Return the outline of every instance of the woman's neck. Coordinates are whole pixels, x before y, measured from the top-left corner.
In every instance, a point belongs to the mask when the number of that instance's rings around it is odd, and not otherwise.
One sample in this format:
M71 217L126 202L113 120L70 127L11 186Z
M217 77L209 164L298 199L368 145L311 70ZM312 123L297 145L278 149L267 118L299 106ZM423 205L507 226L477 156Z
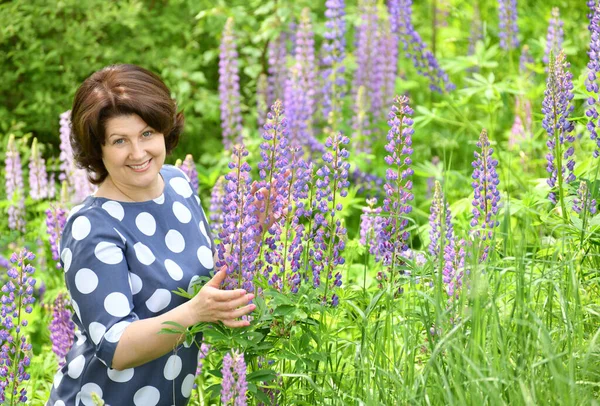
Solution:
M97 197L102 197L114 200L128 202L141 202L156 199L163 193L164 187L164 182L162 175L158 174L155 184L147 188L141 189L133 189L128 188L124 185L117 185L109 175L99 187L97 191L94 195Z

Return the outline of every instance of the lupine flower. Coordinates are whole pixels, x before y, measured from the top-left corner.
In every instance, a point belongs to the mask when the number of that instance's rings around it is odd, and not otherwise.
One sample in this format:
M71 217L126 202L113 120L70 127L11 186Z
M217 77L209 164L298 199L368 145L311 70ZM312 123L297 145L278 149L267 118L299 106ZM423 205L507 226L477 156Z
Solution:
M316 108L315 102L316 92L316 80L314 34L310 16L310 8L304 8L301 13L300 20L296 34L294 45L295 51L295 60L299 67L299 74L301 82L301 88L306 96L306 107L311 118Z
M65 363L65 357L72 345L74 340L75 326L74 322L71 320L72 314L70 310L66 306L69 302L61 292L56 298L52 307L52 319L49 327L50 333L50 338L52 342L52 349L59 361L59 366L62 367Z
M2 291L0 319L0 378L0 404L10 399L10 404L27 402L26 389L20 386L31 377L26 370L30 363L31 345L27 343L27 337L23 329L28 324L22 312L31 313L33 309L31 305L35 300L33 294L36 281L33 277L35 269L30 263L36 256L25 249L18 253L13 253L10 259L11 263L15 265L7 271L8 280L2 287Z
M447 91L452 91L455 87L450 81L448 75L440 66L434 54L429 50L419 34L415 29L412 23L412 0L390 0L390 3L398 1L398 6L391 7L390 10L398 10L399 15L396 17L399 25L399 36L403 44L403 48L407 58L411 59L418 73L429 80L431 90L440 93Z
M218 246L218 260L216 267L226 266L228 277L224 280L225 289L234 289L240 287L249 292L254 292L253 282L258 252L258 248L255 239L258 233L255 199L250 189L250 166L245 160L249 153L243 145L236 145L233 149L232 160L229 164L230 173L225 176L226 183L223 207L224 223L220 234L221 242ZM229 252L226 252L226 247L229 247Z
M55 198L56 196L56 178L55 174L51 173L48 173L48 182L47 180L48 186L48 193L47 197L51 200Z
M266 115L268 111L268 106L267 102L268 98L268 86L267 75L261 73L257 80L256 99L257 121L258 127L261 128L265 123Z
M59 180L69 182L76 168L74 161L72 148L70 143L71 125L70 116L71 118L71 111L69 110L60 115L60 151L59 159L61 163L60 166L60 171Z
M273 104L277 99L284 100L284 95L286 83L286 79L288 75L286 59L287 54L286 47L286 35L282 32L274 39L269 42L268 47L268 81L267 104L265 107L265 114L267 108Z
M357 194L364 194L368 197L379 197L382 191L382 187L384 183L384 179L374 174L363 171L359 168L355 167L350 174L350 178L353 184L357 189ZM370 162L370 159L366 158L366 162Z
M473 6L473 19L472 17L469 39L468 55L473 55L475 52L476 43L483 40L483 31L482 26L480 9L478 3L474 3Z
M588 29L591 33L592 29L592 25L591 22L596 11L597 4L597 0L587 0L587 5L590 11L587 15L588 19L590 20L590 24L588 25Z
M573 201L573 211L580 215L581 215L582 211L586 211L593 216L597 210L597 204L596 200L592 198L590 191L589 191L587 182L581 180L579 187L577 191L577 195Z
M530 100L522 96L517 96L515 106L515 117L508 141L508 145L509 149L515 149L524 141L532 137L532 108Z
M496 169L498 162L493 156L493 148L491 148L486 129L481 132L477 145L478 151L474 151L475 159L472 163L473 169L472 180L473 178L472 186L474 190L474 198L472 202L473 208L472 212L473 216L470 225L472 228L472 235L476 238L480 240L483 247L481 261L486 260L489 250L489 246L486 240L491 240L493 233L493 228L499 224L496 218L500 205L500 193L498 189L499 179Z
M463 278L465 271L465 259L466 255L465 246L465 240L461 239L457 245L454 239L450 239L448 244L444 248L444 258L443 281L446 285L446 290L450 298L449 302L454 298L458 298L460 294L460 290L463 284Z
M345 12L345 7L344 0L328 0L324 3L326 7L325 16L327 20L325 24L326 31L324 35L325 39L323 46L325 55L322 62L324 66L323 74L323 88L322 111L325 119L328 120L331 112L338 114L341 110L340 102L345 94L344 88L346 83L344 76L345 70L343 63L345 57L346 47L345 35L346 31Z
M571 103L573 96L572 74L568 70L569 64L566 60L564 52L561 51L556 58L550 61L545 97L542 104L543 119L542 124L548 135L547 145L550 152L546 155L547 161L547 172L551 175L547 182L551 189L549 198L555 205L559 199L564 206L563 189L566 184L575 181L574 168L574 147L570 144L574 142L574 137L572 133L574 126L572 122L568 120L570 114L574 107ZM557 201L557 191L560 195ZM563 206L563 212L566 216L565 210Z
M211 348L210 344L205 344L207 343L202 342L198 354L198 361L197 368L195 374L196 377L201 376L203 371L203 366L204 360L208 354ZM197 388L197 384L195 382L192 388L196 389Z
M38 146L37 138L34 138L31 151L31 155L29 165L29 179L30 195L33 200L39 200L48 197L48 182L45 161L42 156Z
M410 234L406 229L409 221L404 217L413 210L410 203L413 199L411 178L414 172L411 167L413 150L412 146L413 122L411 118L413 111L410 107L408 96L397 96L390 112L388 123L390 129L387 135L388 143L385 148L389 155L385 156L385 161L389 167L386 172L386 182L384 186L385 196L383 203L383 215L381 227L377 237L378 249L381 254L379 259L387 266L391 275L390 280L393 284L396 268L403 263L400 257L401 252L409 249L407 244ZM383 281L388 279L387 275L383 274L378 278Z
M600 72L600 3L592 9L594 10L590 25L591 38L590 43L590 49L588 53L590 59L587 65L588 71L587 77L585 81L586 90L591 94L587 100L587 104L586 115L589 120L587 124L587 128L590 132L590 138L597 144L593 154L596 158L600 156L600 140L597 133L598 117L598 105L600 102L600 92L597 80L597 76Z
M371 198L366 200L367 202L367 206L363 207L362 210L360 226L360 238L359 242L363 245L369 248L369 252L374 252L376 243L375 238L375 223L381 212L381 207L374 207L377 202L377 198Z
M500 47L505 50L511 50L517 48L519 45L517 19L517 0L498 0L499 6L499 25Z
M223 226L223 217L224 203L225 189L226 181L224 176L220 176L213 187L211 192L211 196L209 212L209 216L210 220L211 228L214 234L218 236L221 234Z
M51 205L46 211L46 229L49 239L53 261L56 261L57 270L61 268L61 265L59 260L60 256L59 251L59 243L67 218L67 210L59 206Z
M528 77L533 76L534 72L528 65L533 65L534 61L533 57L529 54L529 45L523 45L520 56L519 61L519 73Z
M223 367L221 371L223 378L221 394L221 401L223 405L245 406L247 403L247 396L246 366L243 353L232 350L231 353L227 353L223 360Z
M555 56L559 53L562 48L564 37L563 25L564 25L563 21L559 19L560 15L559 8L557 7L552 8L552 13L547 32L545 53L543 58L543 62L547 65L550 61L550 55L552 52Z
M388 105L392 103L395 95L395 86L397 74L398 56L398 36L389 29L389 21L384 21L380 26L380 30L379 49L378 53L381 66L383 80L381 92L382 92L382 104ZM382 109L380 105L377 110Z
M198 174L196 166L194 162L192 154L187 154L184 161L182 162L181 169L188 177L192 185L195 194L198 194L199 186Z
M22 171L20 155L15 143L15 138L12 133L9 137L5 160L6 170L5 189L7 197L10 202L8 209L8 217L9 229L25 232L25 203Z
M339 133L327 138L325 145L329 150L323 156L324 165L317 170L316 191L316 198L312 205L315 211L313 238L313 246L309 248L309 265L313 273L312 281L315 288L322 284L322 271L326 276L326 291L330 288L329 281L333 279L331 288L342 286L340 271L333 275L334 268L338 265L342 265L345 261L341 254L345 247L345 240L346 230L342 225L340 219L336 219L335 214L343 209L342 204L336 199L338 194L342 197L347 196L349 183L348 178L349 163L347 161L349 154L344 146L349 143L349 139ZM333 306L337 305L337 295L333 294L330 301ZM326 303L328 299L325 295L322 299L322 303Z
M443 246L444 247L450 244L450 240L454 240L454 236L451 212L448 203L444 201L444 196L439 182L435 180L435 189L432 204L431 204L429 221L430 227L430 243L428 248L430 255L437 258L440 254Z
M352 119L352 126L353 130L352 135L352 144L357 153L371 154L371 149L372 141L370 125L370 121L368 113L368 100L365 86L361 85L358 89L354 106L354 113Z
M219 88L221 112L221 125L223 132L223 141L225 149L231 149L233 145L241 142L242 128L242 119L240 105L241 95L240 97L239 79L238 56L233 29L234 22L231 16L227 21L222 35L220 47L219 74Z

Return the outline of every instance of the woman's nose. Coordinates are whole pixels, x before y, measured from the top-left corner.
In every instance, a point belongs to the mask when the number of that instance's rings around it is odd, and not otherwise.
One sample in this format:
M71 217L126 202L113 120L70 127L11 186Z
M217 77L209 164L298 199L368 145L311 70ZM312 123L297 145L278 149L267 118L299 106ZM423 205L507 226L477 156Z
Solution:
M144 148L142 144L136 141L131 144L130 159L139 163L138 161L146 157L146 153Z

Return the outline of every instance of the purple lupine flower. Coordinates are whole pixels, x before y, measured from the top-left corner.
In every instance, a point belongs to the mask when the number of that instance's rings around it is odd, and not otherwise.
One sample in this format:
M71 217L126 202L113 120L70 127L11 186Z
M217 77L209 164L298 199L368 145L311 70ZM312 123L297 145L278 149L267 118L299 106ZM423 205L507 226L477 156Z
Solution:
M516 99L515 108L515 116L508 141L508 145L509 149L515 149L523 142L531 138L533 134L532 129L532 111L531 100L519 95Z
M61 269L59 249L59 243L67 218L67 211L61 207L51 205L46 211L46 221L47 231L51 248L52 258L56 263L57 269Z
M261 73L257 79L256 96L257 125L260 129L265 123L265 121L268 110L268 106L267 102L268 98L268 87L267 74Z
M444 201L444 196L439 182L435 180L435 187L433 199L430 210L429 225L430 223L430 242L428 250L431 255L437 258L442 251L442 247L449 245L450 240L454 240L454 236L451 212L448 203Z
M67 307L69 300L61 293L56 298L52 307L52 319L49 327L50 333L50 338L52 342L52 349L59 361L59 366L62 367L65 363L65 357L74 342L75 324L71 319L72 313Z
M549 199L555 204L560 200L564 215L566 215L564 204L564 185L575 181L574 168L574 148L571 144L576 140L572 134L575 125L569 120L569 115L574 107L571 102L574 97L573 93L572 74L568 71L569 65L562 50L556 58L550 61L545 96L542 105L543 118L542 125L547 132L548 138L547 144L549 151L547 155L547 172L551 175L547 182L551 189ZM557 200L557 191L559 199Z
M274 39L269 42L268 47L268 80L267 103L266 108L272 105L277 99L284 100L284 95L286 83L286 79L288 75L286 57L287 57L286 44L286 35L282 32Z
M600 71L600 2L594 9L593 17L591 18L590 29L591 34L590 47L588 54L590 59L587 65L588 72L585 82L586 90L591 94L587 100L587 104L586 115L588 118L587 128L590 132L590 138L597 144L593 154L596 158L600 156L600 140L597 133L598 119L599 115L597 106L600 104L600 92L597 78Z
M528 65L534 64L534 60L529 51L529 45L523 45L521 51L519 62L519 73L524 76L529 77L533 76L534 72Z
M397 34L396 34L385 28L390 23L385 23L380 27L383 29L379 42L379 51L383 81L382 86L382 101L384 105L392 104L395 94L395 86L397 74L398 60L398 44L399 40Z
M411 167L413 150L412 146L413 122L411 118L413 111L410 107L408 96L397 96L390 112L388 123L390 129L387 135L388 144L384 147L389 154L385 158L385 162L389 167L386 172L386 182L384 186L385 196L383 203L382 217L377 239L379 255L376 259L382 261L390 273L390 282L394 284L394 275L396 268L403 263L400 257L401 252L409 249L407 244L410 234L406 229L409 221L404 217L412 211L410 203L413 199L411 178L414 172ZM383 274L378 278L382 280L388 280L388 276Z
M354 107L354 113L352 119L352 126L353 130L352 135L352 145L354 146L356 153L370 154L373 137L371 137L370 121L368 112L369 110L369 106L366 89L365 85L361 85L357 91Z
M323 155L324 165L317 170L316 193L313 208L315 212L313 236L313 246L309 250L309 264L313 274L312 282L315 288L322 284L322 273L325 272L326 278L325 286L326 291L342 285L341 273L337 272L334 277L333 272L337 265L342 265L345 261L341 254L345 247L344 239L346 231L336 213L343 209L342 205L336 198L338 194L342 197L347 197L349 183L348 178L349 163L347 161L349 154L345 147L349 142L349 138L337 132L333 137L328 137L325 144L328 149ZM337 296L333 295L331 299L332 306L337 304ZM326 304L328 297L322 296L322 303ZM332 281L332 287L327 281Z
M243 406L247 405L247 386L246 375L247 371L243 353L232 350L231 353L227 353L223 360L222 374L223 378L221 394L221 400L222 404L226 405Z
M192 185L195 194L198 194L199 186L198 174L197 169L195 163L191 154L187 154L184 161L182 163L180 169L185 173Z
M562 48L563 41L564 39L563 22L560 18L560 13L558 7L553 7L552 10L547 33L545 53L543 58L543 62L547 65L550 61L550 54L552 53L556 56Z
M581 181L579 187L577 191L577 195L573 201L573 211L580 215L582 211L586 212L593 215L597 212L597 203L595 199L593 199L589 190L588 185L586 181Z
M29 179L30 195L34 201L46 198L48 195L48 175L46 169L45 161L42 156L38 146L37 138L34 138L31 151L31 155L29 165Z
M374 252L376 243L375 238L376 234L375 223L381 212L381 207L374 207L377 202L377 198L371 198L366 200L367 202L367 206L363 207L362 210L360 226L360 238L359 242L363 245L369 248L369 252Z
M469 38L469 45L467 54L472 56L475 52L477 42L483 41L483 31L481 17L480 9L478 3L473 3L473 17L471 22L471 26Z
M588 25L588 29L591 33L592 31L592 22L591 24L594 14L596 13L596 9L598 1L596 0L587 0L587 5L589 9L589 14L588 12L587 16L590 21L590 24Z
M356 190L357 194L365 194L366 198L375 197L380 197L382 193L382 187L384 183L384 179L377 175L368 172L362 171L359 167L355 167L350 174L350 178L352 182L357 188ZM371 162L370 156L367 158L365 158L365 162Z
M399 34L407 58L411 59L419 74L429 79L431 90L440 93L447 91L452 91L455 87L450 81L448 75L440 66L434 54L429 50L419 34L414 27L412 23L412 0L393 0L399 2L398 8Z
M69 110L61 114L60 115L60 151L59 159L61 163L60 166L60 171L59 180L69 182L76 168L73 155L73 151L70 143L71 127L71 123L70 119L71 115L71 111Z
M5 157L6 172L5 187L7 198L10 202L8 209L8 217L9 229L19 231L24 234L26 228L25 215L25 202L22 169L20 155L15 143L15 136L10 134Z
M465 240L461 239L457 244L452 238L444 248L444 258L443 281L446 285L446 290L451 302L453 298L458 298L460 294L460 290L463 284L463 279L465 272L465 259L466 255L465 246Z
M47 195L48 199L53 200L56 196L56 178L55 174L48 172L48 178L47 182L48 186L47 190L48 194Z
M473 178L472 186L474 190L474 198L472 202L473 208L472 212L473 216L470 225L472 228L472 235L480 240L483 247L481 261L486 260L489 250L489 245L486 241L491 240L493 235L493 230L499 223L496 218L500 205L500 193L498 189L499 179L496 169L498 162L493 156L493 148L491 148L486 129L481 132L477 146L479 150L474 152L475 159L472 163L473 169L472 180Z
M329 121L331 111L338 115L341 111L341 101L345 95L344 89L346 82L344 77L345 71L343 64L345 57L346 47L345 32L346 34L345 9L345 5L344 0L328 0L324 3L326 7L325 16L327 20L325 24L326 31L324 35L325 39L323 46L323 50L325 54L322 62L324 66L323 74L323 87L322 112L325 119ZM334 126L335 119L332 119L330 125Z
M294 45L295 51L295 59L299 68L300 86L306 98L306 103L304 107L308 110L308 114L311 119L316 108L315 102L316 92L316 78L314 36L310 15L310 9L305 7L302 11Z
M36 300L33 296L36 280L32 277L36 269L29 263L35 258L34 254L26 250L12 253L10 260L14 266L7 271L8 279L1 289L2 293L0 317L0 378L0 404L10 399L10 404L27 402L26 389L20 386L31 377L26 370L30 363L31 351L31 344L27 344L27 336L22 329L28 325L23 313L31 313L33 309L31 305Z
M238 58L233 28L234 22L231 16L227 21L222 35L220 47L219 74L219 88L221 112L221 125L223 132L223 141L225 149L230 150L233 145L241 142L242 132L242 120L240 104L241 96L240 97Z
M242 288L249 292L255 291L253 282L258 252L258 247L255 239L258 233L255 199L251 190L250 166L245 160L249 153L242 144L233 147L232 160L229 164L230 173L225 176L226 184L223 205L223 212L224 220L223 227L219 235L221 242L217 248L219 260L216 265L217 269L226 266L228 276L224 282L224 288L229 289Z
M80 203L97 190L97 186L93 185L89 180L87 170L78 168L74 172L71 181L73 182L74 192L72 199L72 201L76 203Z
M499 8L499 25L500 47L503 49L508 51L519 47L517 17L517 0L498 0Z
M223 226L223 217L224 203L225 189L226 181L224 176L220 176L217 180L211 191L211 195L209 211L209 215L211 227L214 235L218 236L221 234Z
M211 348L210 344L207 344L203 342L202 343L199 350L198 355L197 370L196 368L195 376L197 377L202 375L203 369L204 360L208 354ZM197 383L194 383L193 388L196 389L197 387Z

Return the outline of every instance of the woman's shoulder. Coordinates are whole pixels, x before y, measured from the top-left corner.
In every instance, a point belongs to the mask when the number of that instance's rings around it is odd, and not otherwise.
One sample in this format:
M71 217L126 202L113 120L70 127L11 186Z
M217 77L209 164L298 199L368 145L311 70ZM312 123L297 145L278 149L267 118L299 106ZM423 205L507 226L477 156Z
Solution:
M72 237L75 241L89 240L88 236L104 234L109 230L110 235L114 233L116 223L123 219L124 215L123 207L115 201L96 199L92 196L88 196L82 203L75 206L69 211L63 231L63 239L67 236Z
M172 178L183 178L187 180L189 182L190 180L186 174L179 168L173 165L165 164L164 164L161 170L161 174L162 174L164 179L167 181Z

